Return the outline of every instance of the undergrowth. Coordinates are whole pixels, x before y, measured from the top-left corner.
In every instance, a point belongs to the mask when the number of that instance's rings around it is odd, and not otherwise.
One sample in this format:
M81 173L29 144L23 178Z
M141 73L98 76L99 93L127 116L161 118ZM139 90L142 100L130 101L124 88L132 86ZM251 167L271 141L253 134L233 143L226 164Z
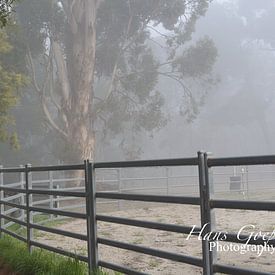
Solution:
M32 253L30 254L25 244L10 237L6 236L0 238L0 258L7 264L11 267L13 271L21 275L87 275L88 273L87 265L75 259L70 258L61 256L54 253L48 252L44 250L38 249L34 249ZM93 275L105 275L109 274L99 270L95 272L94 271Z

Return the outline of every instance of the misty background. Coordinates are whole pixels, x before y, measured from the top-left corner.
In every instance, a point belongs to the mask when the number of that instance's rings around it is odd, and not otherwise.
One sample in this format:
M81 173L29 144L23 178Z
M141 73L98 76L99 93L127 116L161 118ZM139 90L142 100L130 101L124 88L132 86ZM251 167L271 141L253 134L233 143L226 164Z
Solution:
M145 140L145 158L149 158L151 153L155 157L169 157L192 156L196 151L203 149L211 152L216 156L234 156L245 155L274 154L274 100L275 78L274 48L275 38L274 33L271 29L273 25L274 1L213 1L210 6L205 16L198 21L194 35L194 39L205 34L212 38L218 50L218 58L214 68L221 81L213 89L209 90L204 104L200 109L198 116L190 123L186 123L182 117L175 115L166 127L152 140ZM172 112L177 108L177 98L172 96L169 101L169 107ZM177 86L168 94L176 93Z
M198 150L203 149L212 152L214 156L228 156L274 154L275 122L274 94L275 84L275 42L274 23L275 1L245 0L238 1L212 1L207 9L206 14L198 19L195 25L195 30L192 34L192 43L198 41L201 37L206 36L213 40L218 53L213 70L213 74L218 81L210 87L205 87L205 94L202 101L196 106L195 114L189 117L181 112L179 104L182 100L181 85L160 75L157 85L158 89L165 99L163 110L168 123L159 129L147 132L141 131L138 135L130 132L109 138L103 142L98 141L95 156L96 161L106 161L130 159L144 159L173 158L194 156ZM17 165L28 162L36 165L61 163L59 157L54 154L52 147L55 140L52 133L48 131L43 119L37 97L31 89L26 88L19 103L13 108L12 112L15 117L17 134L19 139L20 150L12 150L8 144L1 144L1 164L8 166ZM158 43L149 42L155 55L161 59L165 54L161 35L152 30L152 34ZM127 143L134 150L126 155L119 147L122 141ZM196 86L192 92L200 92ZM162 30L160 26L158 30L161 34Z
M0 164L5 167L29 164L33 166L82 163L88 159L92 162L196 157L199 150L210 152L216 157L263 155L275 154L275 37L275 0L118 0L48 0L22 0L17 2L12 19L15 23L0 30ZM127 194L146 194L170 196L200 196L198 165L190 166L111 168L95 168L92 173L95 178L96 192L109 191ZM274 165L215 166L208 170L211 198L260 201L275 201L274 187L275 173ZM159 223L166 221L172 224L198 223L191 220L201 217L199 205L189 208L184 205L174 208L162 203L106 199L98 197L96 201L96 213L117 212L122 216L157 218ZM32 189L86 191L87 171L77 170L62 171L62 165L60 171L34 171L30 173L4 173L1 181L5 186L25 188L26 178L29 174ZM246 215L246 211L222 212L216 209L217 225L223 230L236 231L236 222L265 224L263 232L274 228L272 212ZM42 195L38 193L32 195L32 204L45 208L85 213L87 200L56 195ZM231 259L234 267L238 261L250 267L273 269L272 260L266 260L258 266L254 257L246 261L238 255ZM26 194L5 193L4 200L12 202L26 203ZM5 212L25 221L25 212L12 207L5 207ZM49 215L42 216L41 223L62 219L62 215ZM174 245L170 238L162 244L164 250L170 249L167 244ZM79 224L70 228L72 232L87 228ZM148 237L159 246L158 235ZM117 232L108 226L106 236ZM133 243L138 244L144 242L134 238ZM119 259L119 253L108 254ZM6 115L8 109L14 122ZM135 264L142 261L133 256ZM187 247L179 246L185 253ZM31 211L40 218L39 212ZM125 237L125 232L117 234ZM230 257L226 257L225 262L230 261ZM5 223L7 227L14 223ZM63 239L58 244L65 243Z

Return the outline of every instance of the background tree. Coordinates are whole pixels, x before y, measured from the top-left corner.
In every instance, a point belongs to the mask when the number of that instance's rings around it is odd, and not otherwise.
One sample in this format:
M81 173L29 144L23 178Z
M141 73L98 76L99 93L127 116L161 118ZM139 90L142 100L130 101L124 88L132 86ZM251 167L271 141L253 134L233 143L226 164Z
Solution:
M263 155L273 153L275 148L273 142L275 135L275 120L274 91L275 87L274 46L274 32L272 28L274 20L274 1L240 0L235 2L221 1L213 1L210 6L205 17L201 18L196 25L196 31L193 35L193 40L206 34L212 38L218 50L219 54L214 70L219 76L220 80L219 84L213 87L204 105L196 119L193 123L188 124L182 121L182 117L175 114L172 122L155 136L154 142L147 141L148 145L143 147L148 154L142 158L155 157L180 157L184 155L194 155L194 152L201 148L206 148L216 156L251 155Z
M15 0L0 0L0 28L4 27L7 24L9 16L10 16Z
M146 1L132 0L105 1L93 0L74 1L70 0L40 0L25 0L17 6L18 22L22 26L24 41L28 51L27 56L33 86L40 99L47 124L59 137L63 146L59 146L61 153L61 158L65 161L81 161L86 158L94 159L96 138L101 142L104 138L117 136L123 132L137 133L141 131L151 131L163 127L167 119L162 109L165 100L157 88L159 76L172 79L181 85L183 94L183 103L192 109L183 107L183 113L193 116L196 111L197 103L202 98L196 98L188 86L193 80L203 85L212 81L211 70L217 54L212 41L206 37L197 41L193 46L190 42L197 18L205 14L209 1L161 0L150 0ZM165 53L161 59L157 58L152 51L152 44L158 44ZM127 145L122 141L121 146L127 150Z
M20 72L20 68L14 63L10 61L16 57L16 53L13 49L10 43L7 35L4 30L0 30L0 142L9 142L12 148L18 148L17 136L15 132L13 131L12 126L14 124L14 120L10 114L10 108L16 105L19 96L18 89L23 86L26 82L26 77Z
M0 0L0 142L9 142L11 148L18 148L19 146L16 133L13 131L11 126L15 123L12 117L9 112L11 107L15 106L18 99L18 95L17 90L21 87L26 83L26 79L24 75L20 72L20 68L16 68L16 65L19 65L18 61L12 63L11 60L17 57L16 53L13 49L10 42L15 42L14 40L9 38L6 32L3 28L7 25L8 20L12 10L13 5L15 1L13 0ZM15 30L11 27L9 30L11 32ZM23 60L20 57L19 60ZM12 38L12 32L11 35Z

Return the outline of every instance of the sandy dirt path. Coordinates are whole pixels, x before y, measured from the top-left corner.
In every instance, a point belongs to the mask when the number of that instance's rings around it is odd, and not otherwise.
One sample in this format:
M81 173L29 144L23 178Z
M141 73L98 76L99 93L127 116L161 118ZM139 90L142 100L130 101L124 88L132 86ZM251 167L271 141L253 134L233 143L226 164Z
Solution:
M197 257L201 257L201 242L196 237L186 240L187 235L168 232L114 224L108 223L98 222L98 236L101 237L149 247ZM99 245L99 257L101 260L108 261L151 274L171 274L175 275L194 274L202 274L201 269L188 265L170 261L137 253L125 250ZM200 225L200 214L199 207L195 206L179 205L164 205L160 207L148 207L108 213L110 215L120 217L182 225ZM275 213L271 212L257 211L227 210L215 210L216 222L217 230L232 232L237 232L242 226L250 224L255 226L254 232L260 231L269 232L275 230ZM256 252L248 252L242 255L238 252L226 252L218 252L217 259L219 263L253 269L260 271L275 272L275 263L274 258L275 256L265 251L259 258ZM38 241L85 255L86 253L86 243L77 240L51 234L46 234L37 238ZM60 229L72 232L86 234L86 221L74 220L59 226ZM229 243L221 242L224 245Z

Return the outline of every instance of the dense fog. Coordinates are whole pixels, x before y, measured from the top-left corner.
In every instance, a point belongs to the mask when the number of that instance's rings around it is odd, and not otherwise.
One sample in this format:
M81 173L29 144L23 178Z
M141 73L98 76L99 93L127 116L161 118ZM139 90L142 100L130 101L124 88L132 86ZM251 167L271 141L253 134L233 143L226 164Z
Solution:
M157 135L157 140L146 141L145 144L150 144L145 151L146 158L150 157L150 149L154 148L154 156L160 157L169 156L193 155L197 150L203 149L211 152L216 156L256 155L261 154L274 154L274 147L273 143L274 137L274 94L275 84L274 75L275 71L274 60L274 46L275 38L271 30L274 7L274 1L212 1L205 16L198 21L194 35L194 39L205 34L212 38L218 50L218 58L214 69L221 81L208 92L205 102L196 118L191 123L187 123L182 117L176 115L166 128ZM173 97L169 100L171 105L168 107L173 110L177 104L177 99ZM175 86L174 90L180 88Z
M17 25L6 29L10 42L14 48L7 58L2 52L2 58L10 68L23 66L22 71L27 79L25 86L19 88L19 101L10 111L14 118L15 124L8 125L8 129L15 132L18 138L18 149L11 148L10 142L1 142L1 162L5 165L15 165L28 162L36 164L79 162L86 158L102 161L132 159L172 158L194 156L199 149L210 151L216 156L227 156L273 154L275 149L272 142L275 137L274 124L275 53L274 20L275 2L271 0L207 1L194 1L194 7L186 7L186 11L176 11L160 2L160 7L164 9L161 16L148 19L141 42L134 41L135 48L129 44L130 51L123 41L126 31L126 40L131 41L131 32L141 34L141 28L135 19L146 15L146 6L138 6L135 0L129 7L135 15L124 23L125 1L118 1L115 6L112 1L103 1L96 17L97 31L95 51L95 65L82 60L80 77L81 81L71 80L79 65L77 60L70 57L73 51L92 51L88 43L85 49L84 43L92 34L88 29L86 38L79 36L79 43L72 42L77 36L70 36L71 29L66 34L66 1L54 1L57 6L51 10L44 1L26 1L21 1L15 9L14 19ZM78 109L61 110L66 104L63 95L67 84L71 90L79 88L85 82L81 76L81 72L89 77L89 70L94 72L91 93L93 97L72 96L71 102L92 100L88 112L84 104L79 104ZM183 23L182 42L175 46L175 42L167 42L175 33L175 28L181 19ZM89 145L86 150L74 147L78 140L91 133L95 136L93 140L80 141ZM65 141L61 135L75 118L79 119L68 133L69 138ZM154 64L161 64L157 77L151 68L155 69ZM15 61L19 54L25 62ZM64 71L68 70L68 76L61 78ZM47 120L49 113L55 125ZM36 92L45 89L45 96ZM92 119L86 121L86 111ZM112 11L116 13L117 20L112 17ZM109 102L100 104L107 97ZM81 123L84 119L86 124L81 128ZM153 2L148 1L148 10ZM128 21L128 30L124 25ZM163 12L170 9L170 14ZM186 1L171 1L177 3ZM128 82L124 83L123 76ZM182 49L184 54L180 57Z
M274 186L275 178L275 0L0 0L0 274L108 274L105 269L120 271L109 274L214 274L218 272L232 274L272 274L262 272L274 272L275 200ZM27 243L26 247L2 237L6 235ZM224 243L224 251L218 249Z

